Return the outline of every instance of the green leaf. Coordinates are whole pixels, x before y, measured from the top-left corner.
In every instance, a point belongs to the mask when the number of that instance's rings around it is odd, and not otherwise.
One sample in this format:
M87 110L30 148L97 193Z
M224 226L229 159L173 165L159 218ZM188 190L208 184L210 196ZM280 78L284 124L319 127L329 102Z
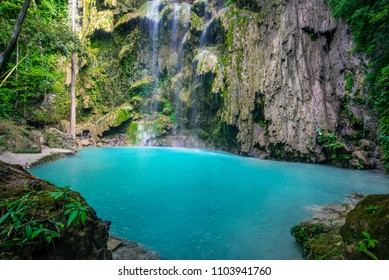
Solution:
M32 229L30 225L28 223L25 228L26 232L26 238L29 239L31 238L32 234Z
M84 225L86 221L87 217L86 212L81 212L81 223Z
M11 240L0 242L0 247L10 247L15 245L19 243L20 240L14 240L16 239L12 240Z
M36 230L32 233L31 239L33 239L39 235L41 232L42 234L43 229L41 228L40 228Z
M0 218L0 225L9 217L10 213L9 212L5 214Z
M369 233L365 231L364 232L363 230L362 235L369 239L371 238Z
M363 251L364 253L370 257L375 260L378 260L377 256L376 256L370 251L366 249L367 250Z
M359 243L358 250L361 252L365 252L363 251L367 250L367 248L365 244L361 243Z
M78 216L78 211L73 211L69 217L67 224L68 226L72 224L73 220Z

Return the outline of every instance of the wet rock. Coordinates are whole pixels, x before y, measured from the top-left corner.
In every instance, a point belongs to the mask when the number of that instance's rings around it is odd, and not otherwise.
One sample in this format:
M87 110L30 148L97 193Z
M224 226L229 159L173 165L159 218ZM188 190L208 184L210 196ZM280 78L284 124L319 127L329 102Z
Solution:
M111 236L108 242L108 247L112 252L113 260L156 260L160 259L157 253L144 248L135 242L133 242L123 239Z
M360 201L362 199L366 197L366 195L361 193L355 192L352 193L346 196L347 198Z

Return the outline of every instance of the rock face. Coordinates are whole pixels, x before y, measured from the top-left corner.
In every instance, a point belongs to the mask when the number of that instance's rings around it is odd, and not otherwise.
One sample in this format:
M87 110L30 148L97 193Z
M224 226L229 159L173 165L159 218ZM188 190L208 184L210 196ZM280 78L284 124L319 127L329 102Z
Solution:
M119 124L128 135L127 140L131 144L164 145L166 137L187 137L201 139L192 146L200 146L199 142L205 142L209 146L257 157L282 159L311 162L329 162L335 165L362 169L379 167L380 153L378 147L376 117L366 108L364 87L362 82L366 72L364 59L350 55L353 46L348 28L343 22L335 20L326 1L318 0L287 0L257 1L239 0L228 6L222 1L155 1L134 4L118 2L110 8L114 29L109 31L110 36L101 36L101 31L92 32L92 40L96 46L104 44L92 65L87 65L80 74L84 82L80 89L92 98L84 112L88 117L92 111L97 115L106 114L102 108L106 106L117 108L128 103L128 118ZM106 96L99 100L109 100L101 107L93 93L103 90Z
M10 203L17 200L21 202L18 214L14 214L14 219L18 220L27 219L25 225L29 225L35 231L39 224L47 230L32 238L29 234L29 229L14 222L13 227L9 228L11 221L8 217L0 223L0 259L68 259L72 260L85 259L112 259L111 251L107 249L109 223L103 221L97 217L95 211L89 207L79 193L71 192L56 199L52 197L50 193L61 192L59 188L44 181L30 175L20 166L7 164L0 161L0 211L2 215L15 210L9 209ZM69 197L88 207L86 214L86 220L84 224L81 223L67 226L68 215L64 214L66 206L66 201ZM52 236L53 243L48 242L47 236ZM59 236L54 236L49 230L59 233ZM17 241L22 235L26 240ZM24 208L26 212L23 216L21 213ZM65 225L62 229L58 223Z

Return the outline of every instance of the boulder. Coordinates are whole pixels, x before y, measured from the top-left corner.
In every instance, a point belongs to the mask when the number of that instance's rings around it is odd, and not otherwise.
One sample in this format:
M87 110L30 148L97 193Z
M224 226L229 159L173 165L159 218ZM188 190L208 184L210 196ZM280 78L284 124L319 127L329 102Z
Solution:
M8 150L15 153L41 153L41 148L40 137L33 132L30 127L25 127L19 126L10 121L0 120L0 146L3 146L5 150Z
M21 220L25 219L24 226L31 225L33 228L40 225L47 229L47 235L38 235L34 239L28 238L22 242L17 240L19 232L24 232L21 225L17 231L10 230L6 233L0 233L0 259L37 260L68 260L91 259L112 259L111 251L107 249L108 233L110 223L103 221L97 217L96 212L90 207L79 193L69 190L66 195L62 195L56 198L52 194L64 192L64 188L59 188L45 181L39 179L31 175L20 166L7 164L0 161L0 212L7 213L9 203L18 200L22 203L21 212L25 211L24 216L18 216ZM85 223L66 225L69 217L63 210L70 201L77 201L87 207ZM13 224L13 219L5 219L2 223L2 230L9 228ZM44 237L52 236L51 241ZM58 235L52 235L53 231Z
M48 128L44 133L44 141L46 145L52 148L73 149L74 149L75 145L73 137L68 133L57 130L59 129L53 128Z
M353 167L360 169L369 169L374 168L374 162L371 160L366 152L361 150L357 150L352 153L352 157L353 157L352 161L350 162Z
M367 245L368 239L379 241L374 248L366 248L379 259L385 260L389 260L389 194L383 194L381 195L369 195L355 206L356 207L348 214L344 225L340 230L340 234L345 242L347 249L345 253L346 258L351 259L371 259L372 257L365 253L358 250L361 241ZM367 238L362 232L366 232L371 237Z
M84 146L90 146L91 144L91 142L87 139L82 139L80 142L81 145Z

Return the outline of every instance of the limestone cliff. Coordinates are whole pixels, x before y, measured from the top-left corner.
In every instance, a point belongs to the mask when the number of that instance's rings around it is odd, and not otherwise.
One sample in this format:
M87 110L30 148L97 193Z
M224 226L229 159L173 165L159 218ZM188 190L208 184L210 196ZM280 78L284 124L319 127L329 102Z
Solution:
M98 120L111 110L124 104L131 109L119 128L111 131L127 134L127 140L129 144L203 146L223 149L257 157L316 162L329 162L335 165L359 168L378 168L380 153L378 147L376 118L366 104L366 91L363 79L366 71L364 58L352 55L353 46L348 28L343 22L334 19L330 8L325 0L226 1L214 0L179 1L155 0L139 2L136 6L128 1L119 1L99 8L112 13L113 29L104 31L101 27L91 32L92 45L96 54L90 57L92 63L86 64L81 72L82 113L88 132L97 131L104 136L109 136L111 126L99 127Z

